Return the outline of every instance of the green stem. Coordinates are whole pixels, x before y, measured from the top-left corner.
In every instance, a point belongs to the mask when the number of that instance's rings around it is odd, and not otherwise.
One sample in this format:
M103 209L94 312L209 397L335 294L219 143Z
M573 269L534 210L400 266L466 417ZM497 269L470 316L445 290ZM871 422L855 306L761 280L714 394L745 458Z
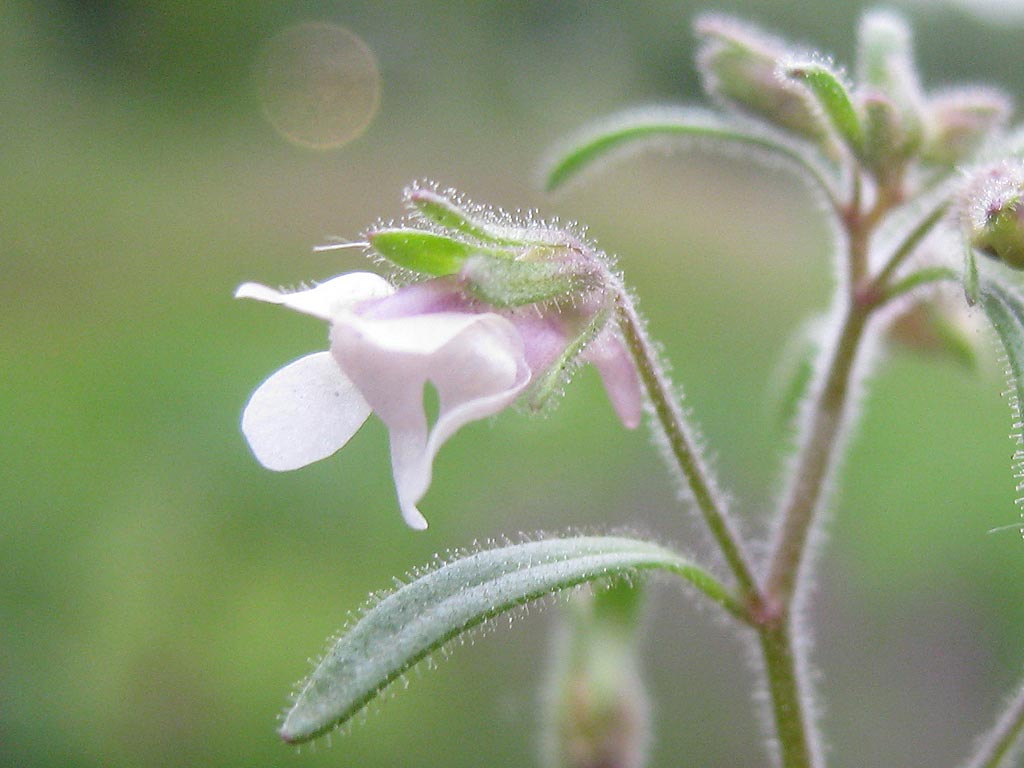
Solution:
M809 533L829 475L835 462L836 450L844 426L856 357L869 314L869 309L852 301L844 318L839 338L821 390L812 413L807 437L802 446L791 485L783 508L782 525L778 533L764 590L767 599L783 614L788 614L806 548Z
M965 768L999 768L1004 765L1004 760L1013 754L1015 745L1024 730L1024 686L1021 686L1018 692L992 730L980 744L977 751Z
M725 504L710 472L697 449L693 431L686 420L670 381L660 365L653 345L648 337L642 321L629 294L618 280L609 276L615 292L616 311L619 327L636 365L658 421L664 431L671 454L686 480L698 507L712 535L718 544L739 586L743 597L748 604L758 602L756 584L738 535L726 515Z
M625 341L635 361L659 423L664 431L671 454L687 481L707 525L718 544L740 587L742 603L720 600L721 604L733 615L751 625L759 634L782 761L783 768L813 768L816 764L802 696L788 616L775 613L765 600L754 579L738 537L726 516L724 504L709 472L695 447L695 441L669 380L659 364L654 348L631 299L621 284L615 281L617 319Z
M788 623L783 623L775 626L764 626L760 628L760 643L765 663L782 764L786 768L812 768L817 762L808 737L809 732L797 670Z
M935 226L945 215L949 208L948 200L944 200L930 211L899 246L879 273L875 281L876 285L882 286L889 282L892 276L916 247L932 230Z

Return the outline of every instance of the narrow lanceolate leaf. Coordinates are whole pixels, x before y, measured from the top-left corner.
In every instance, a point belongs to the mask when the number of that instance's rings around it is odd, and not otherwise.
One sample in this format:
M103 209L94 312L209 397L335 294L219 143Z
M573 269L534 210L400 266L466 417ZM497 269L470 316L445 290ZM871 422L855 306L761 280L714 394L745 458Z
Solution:
M1017 291L990 280L985 280L980 287L980 302L1001 341L1007 356L1008 372L1013 380L1014 395L1017 399L1016 407L1024 403L1024 301Z
M1010 385L1009 399L1013 420L1013 429L1016 446L1013 457L1014 475L1018 480L1017 489L1019 495L1024 489L1024 451L1022 447L1024 443L1024 418L1021 413L1024 402L1024 301L1017 291L990 280L984 280L980 287L980 302L1002 343L1007 358L1007 372ZM1024 504L1024 497L1017 497L1018 506Z
M660 569L678 574L734 613L743 613L724 588L708 574L672 552L654 544L622 537L574 537L550 539L486 550L453 561L406 584L371 607L333 644L301 689L280 730L281 737L292 744L307 741L349 720L417 663L487 620L511 609L580 584L633 575L643 570Z
M838 74L823 64L814 62L789 66L785 71L788 76L806 85L838 134L855 153L859 153L863 142L863 130L861 122L848 91Z
M547 165L544 184L549 191L559 188L599 161L629 149L641 149L662 143L667 139L687 138L728 143L766 151L793 161L810 175L831 200L834 196L832 186L813 162L801 150L777 140L770 135L747 131L701 111L685 108L633 110L616 115L588 129L567 141Z

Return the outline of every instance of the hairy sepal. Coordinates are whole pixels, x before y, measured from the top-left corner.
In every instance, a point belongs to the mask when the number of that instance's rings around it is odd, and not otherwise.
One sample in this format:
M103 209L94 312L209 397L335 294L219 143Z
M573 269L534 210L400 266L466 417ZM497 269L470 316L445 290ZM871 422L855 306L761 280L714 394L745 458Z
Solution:
M553 258L554 250L541 248L535 260L528 260L530 252L524 257L516 260L479 253L468 258L462 268L461 276L470 292L480 300L494 307L509 308L578 296L601 287L601 277L593 265L584 260L572 260Z
M791 63L784 69L786 76L806 86L835 130L855 154L860 154L863 141L863 128L847 87L838 73L822 62L810 61L809 62Z
M669 550L647 542L621 537L572 537L541 540L486 550L456 559L401 586L372 606L336 641L303 684L278 733L289 743L306 742L348 721L420 661L497 615L581 584L631 576L646 570L659 569L676 573L731 610L735 610L725 589L710 575Z
M469 240L495 245L514 246L521 245L521 241L508 235L501 227L487 220L483 209L476 209L460 199L454 190L439 191L433 185L415 184L405 190L406 205L426 220L438 226L444 230L452 232Z
M367 234L367 239L376 252L397 266L430 276L445 276L457 273L469 257L484 250L497 256L512 258L513 254L509 249L463 241L457 237L413 228L399 227L378 229Z

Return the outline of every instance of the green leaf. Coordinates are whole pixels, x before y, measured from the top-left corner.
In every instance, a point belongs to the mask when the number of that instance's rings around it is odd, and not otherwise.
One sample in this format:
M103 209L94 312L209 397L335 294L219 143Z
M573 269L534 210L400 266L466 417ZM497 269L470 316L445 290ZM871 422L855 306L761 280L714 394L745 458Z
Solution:
M847 88L837 73L821 63L811 62L791 66L786 69L787 76L805 84L808 88L837 132L855 153L860 153L863 142L863 128Z
M455 560L404 585L372 606L334 643L301 688L279 731L282 738L291 743L306 742L349 720L420 661L481 624L509 610L580 584L630 576L645 570L658 569L674 572L737 615L743 614L723 586L703 570L658 545L622 537L573 537L542 540L482 551Z
M397 265L414 271L434 276L443 276L457 273L469 256L484 250L494 253L502 253L510 259L512 254L508 251L464 242L459 239L415 228L390 228L370 232L367 237L372 247L382 256Z
M914 272L886 288L884 298L890 300L910 292L921 286L937 282L947 281L958 282L959 276L954 270L944 267L925 267Z
M814 317L805 322L787 341L770 381L770 406L775 416L775 424L783 433L788 433L796 423L797 418L810 393L817 367L817 361L823 349L822 332L823 320L819 317ZM788 447L795 449L794 443Z
M711 140L747 146L783 156L794 162L810 175L831 201L835 198L831 185L814 163L801 150L783 143L772 136L749 132L700 111L683 108L678 109L634 110L621 113L593 126L567 141L563 148L555 152L553 160L548 163L545 178L546 189L552 191L562 186L599 160L606 159L623 150L655 145L667 139L690 138L701 140Z
M999 337L1006 354L1008 380L1011 388L1009 401L1017 440L1020 441L1020 431L1022 427L1022 405L1024 405L1024 301L1016 290L1009 288L991 280L986 280L981 284L980 303ZM1019 477L1024 465L1024 453L1018 448L1014 453L1014 474Z
M980 302L1001 341L1007 356L1008 368L1017 402L1016 408L1024 403L1024 301L1016 291L991 280L985 280L981 286Z

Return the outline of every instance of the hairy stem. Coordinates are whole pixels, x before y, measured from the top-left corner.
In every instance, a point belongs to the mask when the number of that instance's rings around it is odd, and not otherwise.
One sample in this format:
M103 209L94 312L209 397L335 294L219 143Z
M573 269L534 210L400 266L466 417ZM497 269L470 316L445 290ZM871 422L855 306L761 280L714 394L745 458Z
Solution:
M852 300L842 322L839 339L811 415L806 438L803 442L783 509L782 525L778 532L764 590L766 597L783 614L788 613L795 590L809 535L829 475L835 463L836 450L845 420L855 362L869 313L865 307Z
M786 768L811 768L816 762L809 734L792 641L787 622L772 626L763 626L759 628L760 641L768 682L782 765Z
M919 243L927 236L942 219L949 209L949 203L946 199L934 207L911 232L895 251L879 273L875 283L881 285L889 281L899 267L914 250Z
M725 504L710 472L696 447L693 431L686 420L673 387L658 361L657 355L633 302L625 288L615 279L614 284L617 320L625 341L635 362L658 421L664 431L671 454L686 480L702 516L738 583L743 598L750 603L757 602L757 587L738 535L726 515Z
M671 453L687 481L705 521L737 580L747 614L732 613L752 626L758 632L763 658L783 768L813 768L816 762L804 707L793 643L790 635L788 617L775 614L765 601L753 577L738 536L726 517L725 508L708 470L696 449L692 431L685 419L673 388L658 362L655 350L631 299L625 289L616 283L616 309L620 328L637 366L658 420L665 433Z
M1022 685L1016 695L1009 703L1006 709L994 727L981 742L975 754L965 768L998 768L1005 765L1004 761L1014 753L1014 748L1024 730L1024 685Z

